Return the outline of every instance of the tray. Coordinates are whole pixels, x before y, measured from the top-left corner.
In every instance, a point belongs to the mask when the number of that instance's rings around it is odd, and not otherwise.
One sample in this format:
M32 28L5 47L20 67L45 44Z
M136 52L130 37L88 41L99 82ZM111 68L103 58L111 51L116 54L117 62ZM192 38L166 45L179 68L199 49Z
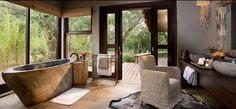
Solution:
M213 69L213 67L208 67L201 65L200 65L195 62L189 62L192 64L202 69Z

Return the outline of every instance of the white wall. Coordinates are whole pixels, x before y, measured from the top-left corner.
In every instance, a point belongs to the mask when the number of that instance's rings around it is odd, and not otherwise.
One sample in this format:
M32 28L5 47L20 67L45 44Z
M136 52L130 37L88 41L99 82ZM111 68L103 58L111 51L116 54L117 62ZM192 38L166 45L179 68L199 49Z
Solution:
M93 43L93 54L98 54L99 52L99 6L93 6L92 19L92 29Z
M177 1L177 28L178 54L179 56L181 52L184 48L190 51L190 53L196 53L200 54L203 53L206 48L210 46L212 47L216 45L216 10L215 1L211 2L210 7L209 26L208 30L204 33L201 27L200 26L200 10L198 6L196 6L196 1ZM231 33L231 6L228 6L227 17L227 27L228 43L229 49L231 45L230 41Z
M182 49L186 49L192 52L200 53L203 52L203 49L206 45L206 40L202 40L205 39L205 36L202 30L201 29L199 22L199 15L200 17L199 9L196 5L196 2L192 1L177 1L177 42L178 42L177 46L178 50L178 53L179 55Z

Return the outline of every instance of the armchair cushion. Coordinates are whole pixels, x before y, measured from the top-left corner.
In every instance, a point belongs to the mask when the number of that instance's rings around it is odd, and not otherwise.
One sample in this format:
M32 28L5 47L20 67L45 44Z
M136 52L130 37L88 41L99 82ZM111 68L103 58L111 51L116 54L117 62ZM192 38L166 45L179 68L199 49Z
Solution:
M144 56L140 57L140 60L143 62L139 62L140 67L143 69L149 69L155 67L156 63L155 64L155 59L153 55L147 55L149 56Z
M141 100L145 102L145 103L152 104L152 105L160 108L161 109L168 107L166 108L172 108L180 99L180 80L179 80L176 78L170 78L168 77L168 73L160 71L150 70L146 69L142 69L144 70L141 70Z
M153 96L160 96L156 94L158 93L167 92L169 87L169 85L168 74L166 72L156 71L145 69L140 72L144 72L141 75L141 88L142 92L140 93L146 93L153 94ZM158 86L162 86L161 88L159 87L155 87Z
M159 71L166 72L168 73L168 77L171 78L175 78L179 80L181 79L180 70L178 67L169 66L167 67L162 67L154 66L156 67L152 67L151 70Z
M181 83L180 85L180 80L179 80L175 78L169 78L170 87L169 91L170 95L169 97L171 97L168 99L173 100L176 98L177 101L180 100L180 89L181 91L180 87Z

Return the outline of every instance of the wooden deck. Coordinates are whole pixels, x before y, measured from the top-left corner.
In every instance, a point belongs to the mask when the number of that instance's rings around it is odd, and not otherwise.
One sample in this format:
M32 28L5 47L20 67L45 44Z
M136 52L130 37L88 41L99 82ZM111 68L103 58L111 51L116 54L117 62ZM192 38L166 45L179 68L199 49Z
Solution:
M140 72L138 63L124 62L122 65L122 70L123 76L122 80L133 80L140 81Z

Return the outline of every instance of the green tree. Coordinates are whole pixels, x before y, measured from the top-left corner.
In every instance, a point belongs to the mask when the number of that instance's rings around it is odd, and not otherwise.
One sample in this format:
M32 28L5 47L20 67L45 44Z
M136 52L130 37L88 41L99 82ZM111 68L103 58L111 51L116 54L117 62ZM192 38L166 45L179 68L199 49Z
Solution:
M25 62L25 17L24 11L25 13L25 8L15 5L12 4L4 1L0 1L0 46L0 71L2 71L9 67L18 65L26 63Z
M33 10L31 10L31 14L30 29L30 44L31 62L33 63L47 61L51 60L56 59L56 33L55 35L56 29L56 21L55 16L47 14Z
M69 43L69 54L74 53L80 54L83 51L87 52L87 57L88 63L91 67L92 63L92 33L84 34L80 33L82 34L68 35L67 35ZM79 17L75 17L69 18L69 31L74 32L72 31L79 32L85 31L90 32L91 30L91 16L81 16Z

